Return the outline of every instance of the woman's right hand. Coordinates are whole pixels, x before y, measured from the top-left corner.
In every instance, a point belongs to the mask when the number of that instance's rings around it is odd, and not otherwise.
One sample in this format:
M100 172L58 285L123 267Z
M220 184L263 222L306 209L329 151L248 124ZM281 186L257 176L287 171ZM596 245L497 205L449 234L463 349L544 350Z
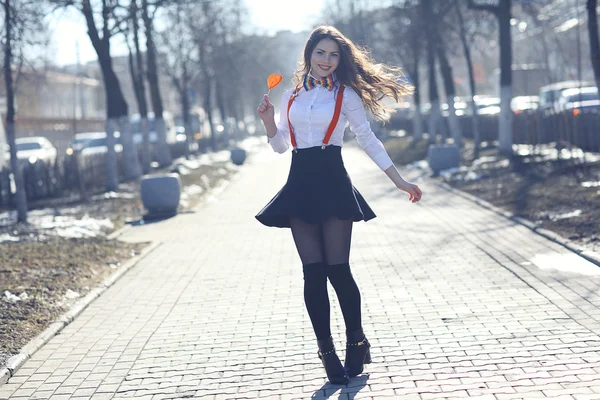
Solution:
M264 94L262 100L257 109L258 114L264 123L273 122L274 120L274 105L270 102L268 94Z

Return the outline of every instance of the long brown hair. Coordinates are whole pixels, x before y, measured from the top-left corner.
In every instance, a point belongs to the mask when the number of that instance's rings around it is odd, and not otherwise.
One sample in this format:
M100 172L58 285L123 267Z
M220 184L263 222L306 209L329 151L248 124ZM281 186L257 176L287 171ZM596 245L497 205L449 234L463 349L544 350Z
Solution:
M339 83L353 88L360 97L363 103L377 120L384 121L388 118L388 113L394 110L385 106L381 101L386 97L394 98L396 102L400 102L400 96L413 93L413 85L407 84L401 69L383 64L377 64L370 56L367 50L356 45L333 26L322 25L313 30L306 43L303 54L303 58L294 74L293 81L295 85L300 85L310 70L312 53L319 42L324 39L330 39L336 42L340 49L340 60L335 72L336 79Z

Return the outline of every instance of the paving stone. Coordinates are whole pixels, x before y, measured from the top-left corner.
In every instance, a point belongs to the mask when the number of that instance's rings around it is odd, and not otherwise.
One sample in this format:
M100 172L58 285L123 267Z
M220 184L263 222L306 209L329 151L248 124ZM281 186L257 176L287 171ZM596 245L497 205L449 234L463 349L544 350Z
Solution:
M355 185L378 214L378 219L355 224L350 265L362 293L363 325L372 346L373 363L346 386L329 385L316 353L316 341L304 306L302 270L289 230L263 227L253 217L286 181L290 155L281 156L268 151L250 157L230 184L194 212L127 230L122 240L162 243L93 302L79 317L33 356L6 385L0 386L0 399L36 398L101 400L130 398L156 400L182 398L223 399L380 399L384 398L421 399L470 398L485 400L545 398L600 399L600 275L584 275L570 271L545 268L544 257L569 257L569 250L448 190L418 170L401 170L405 178L417 182L425 194L420 204L411 204L361 150L350 144L344 148L345 165ZM334 291L330 286L332 333L343 360L345 326Z

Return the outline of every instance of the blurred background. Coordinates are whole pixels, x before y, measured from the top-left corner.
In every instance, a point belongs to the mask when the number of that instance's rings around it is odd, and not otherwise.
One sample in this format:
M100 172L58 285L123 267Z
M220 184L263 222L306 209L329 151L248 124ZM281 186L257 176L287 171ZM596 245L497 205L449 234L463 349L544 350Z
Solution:
M60 196L69 190L94 187L114 190L121 181L134 180L181 157L231 148L247 137L265 133L255 111L270 73L282 73L284 81L270 93L276 107L284 90L291 86L291 79L311 28L321 24L332 24L358 44L369 49L375 60L401 67L405 75L401 79L415 86L415 92L388 106L394 109L387 124L372 124L377 135L408 135L435 143L452 143L462 147L464 140L473 141L476 159L480 146L493 144L505 155L532 153L546 147L594 152L600 149L598 126L600 67L596 0L310 0L281 2L254 0L1 0L4 73L0 83L0 111L3 122L0 134L0 207L14 207L26 200Z

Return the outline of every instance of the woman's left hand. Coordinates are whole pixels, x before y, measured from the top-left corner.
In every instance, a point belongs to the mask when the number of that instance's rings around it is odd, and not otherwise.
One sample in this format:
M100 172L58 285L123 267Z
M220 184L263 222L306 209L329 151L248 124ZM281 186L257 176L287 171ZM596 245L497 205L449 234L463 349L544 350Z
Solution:
M401 186L397 187L401 190L409 194L410 195L409 200L413 203L419 202L422 196L422 193L419 187L415 184L413 184L408 182L404 182Z

